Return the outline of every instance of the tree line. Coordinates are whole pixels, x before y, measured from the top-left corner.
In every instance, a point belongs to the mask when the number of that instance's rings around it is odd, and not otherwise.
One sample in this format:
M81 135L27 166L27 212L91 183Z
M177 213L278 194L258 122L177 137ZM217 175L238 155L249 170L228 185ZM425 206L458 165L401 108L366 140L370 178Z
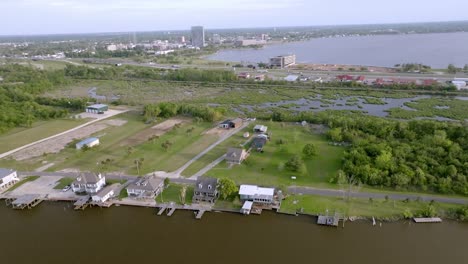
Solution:
M163 118L169 118L178 115L184 115L194 117L200 120L211 122L218 120L223 116L226 111L222 108L213 108L206 106L191 105L187 104L167 102L163 102L156 104L148 104L144 106L144 111L143 113L145 122L150 122L155 121L158 117Z

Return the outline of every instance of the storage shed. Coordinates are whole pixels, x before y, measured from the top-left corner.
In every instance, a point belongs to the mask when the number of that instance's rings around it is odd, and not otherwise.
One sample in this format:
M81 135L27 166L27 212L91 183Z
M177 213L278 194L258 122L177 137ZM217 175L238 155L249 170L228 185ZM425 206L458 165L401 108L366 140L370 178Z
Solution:
M95 104L86 107L86 112L91 113L102 114L106 111L108 111L108 105L102 104Z
M89 148L99 145L100 143L99 139L97 138L91 137L93 138L88 138L76 144L76 149L80 150L81 149L85 146Z

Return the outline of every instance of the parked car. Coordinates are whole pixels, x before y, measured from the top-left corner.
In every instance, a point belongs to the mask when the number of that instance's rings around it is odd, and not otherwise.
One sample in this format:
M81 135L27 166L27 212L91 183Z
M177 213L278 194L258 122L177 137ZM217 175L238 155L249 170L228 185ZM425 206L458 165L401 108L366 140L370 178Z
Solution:
M71 186L70 185L66 185L62 190L62 192L66 192L71 189Z

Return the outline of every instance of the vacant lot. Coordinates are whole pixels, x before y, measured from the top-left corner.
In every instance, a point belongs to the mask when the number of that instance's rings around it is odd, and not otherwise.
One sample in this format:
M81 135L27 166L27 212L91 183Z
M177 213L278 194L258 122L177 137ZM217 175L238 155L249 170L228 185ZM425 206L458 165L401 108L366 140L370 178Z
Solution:
M59 119L55 120L35 122L31 128L17 128L10 131L6 134L0 135L0 153L6 152L47 137L52 136L59 133L73 128L89 121L90 120L84 119L77 120L73 119Z
M189 123L192 121L189 119L182 119L174 118L162 122L150 128L148 128L130 137L121 143L124 145L133 146L146 142L153 137L159 137L163 135L167 132L174 128L175 126L179 126L184 123Z
M263 153L253 151L247 160L242 165L228 166L224 161L207 173L208 176L221 177L229 177L239 183L247 183L264 185L269 186L276 186L296 184L297 185L305 185L325 183L334 175L340 167L344 149L342 148L329 145L324 136L312 133L310 128L296 125L281 123L267 122L268 130L271 134L271 139L265 146ZM293 172L285 168L285 163L296 154L302 157L302 150L305 145L310 143L314 144L318 151L317 155L309 159L303 159L303 165L300 172ZM291 176L296 176L295 180L291 180ZM220 149L218 155L224 149ZM282 144L278 143L282 140Z
M135 138L143 132L155 127L157 132L161 126L150 126L143 123L141 115L135 112L118 115L116 118L126 120L127 123L119 127L110 127L99 132L101 145L86 151L78 151L73 148L66 148L58 154L48 155L45 159L56 164L50 171L69 169L78 169L84 171L93 171L98 170L106 172L120 172L134 174L138 173L137 164L138 163L141 175L155 171L171 171L175 170L184 164L208 146L217 140L218 136L202 134L204 131L212 127L212 123L192 123L191 120L187 120L178 127L173 127L164 134L153 140L139 140L140 144L134 145L134 140L129 141L128 138ZM164 121L160 124L174 124L179 122L181 118L176 118ZM168 142L169 147L166 150L162 145Z

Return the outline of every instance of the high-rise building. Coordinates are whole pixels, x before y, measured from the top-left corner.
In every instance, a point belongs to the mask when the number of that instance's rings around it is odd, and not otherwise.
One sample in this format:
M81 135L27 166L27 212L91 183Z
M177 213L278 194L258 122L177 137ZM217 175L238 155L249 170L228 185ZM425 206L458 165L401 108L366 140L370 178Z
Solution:
M192 46L200 48L203 48L205 45L205 35L204 28L201 26L193 26L191 29Z

